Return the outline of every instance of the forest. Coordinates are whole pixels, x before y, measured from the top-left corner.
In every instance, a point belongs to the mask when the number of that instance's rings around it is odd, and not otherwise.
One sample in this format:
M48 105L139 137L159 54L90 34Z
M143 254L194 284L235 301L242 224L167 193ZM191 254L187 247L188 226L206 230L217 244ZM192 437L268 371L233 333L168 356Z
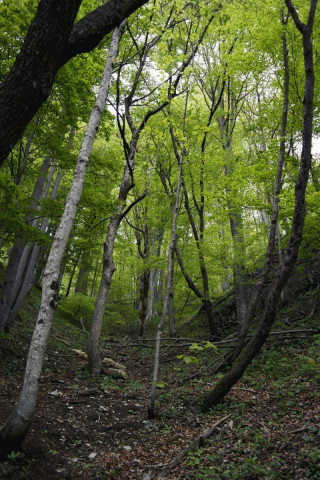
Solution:
M320 475L320 288L320 15L316 0L68 0L0 0L0 478L97 479L317 479Z

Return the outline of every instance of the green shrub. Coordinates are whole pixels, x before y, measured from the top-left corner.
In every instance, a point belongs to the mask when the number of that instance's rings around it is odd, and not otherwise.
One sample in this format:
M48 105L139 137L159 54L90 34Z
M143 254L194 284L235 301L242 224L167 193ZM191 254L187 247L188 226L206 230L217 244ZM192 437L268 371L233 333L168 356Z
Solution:
M59 302L58 311L59 315L71 323L81 328L82 326L81 321L84 327L88 330L91 324L92 316L94 309L94 300L87 296L80 293L74 294L76 295L66 297Z

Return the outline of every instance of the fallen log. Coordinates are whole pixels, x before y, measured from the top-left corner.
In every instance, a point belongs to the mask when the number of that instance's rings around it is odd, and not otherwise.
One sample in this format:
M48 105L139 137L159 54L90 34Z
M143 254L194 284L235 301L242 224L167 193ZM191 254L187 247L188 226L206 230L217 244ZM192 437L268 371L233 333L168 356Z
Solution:
M106 357L102 360L102 364L106 366L105 367L104 369L107 375L111 375L120 378L127 378L128 375L126 371L126 366L115 361L110 358ZM84 352L81 350L76 349L72 349L72 351L82 358L87 361L88 359L88 355Z

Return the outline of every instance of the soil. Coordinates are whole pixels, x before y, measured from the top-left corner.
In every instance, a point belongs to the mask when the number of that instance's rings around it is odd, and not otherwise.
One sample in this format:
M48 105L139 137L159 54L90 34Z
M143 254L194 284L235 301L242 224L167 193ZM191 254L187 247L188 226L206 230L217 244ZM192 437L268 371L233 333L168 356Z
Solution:
M188 408L189 399L210 387L210 371L189 381L178 382L188 372L197 372L198 366L189 366L175 358L183 351L168 350L162 354L161 372L162 388L158 389L157 406L158 417L154 420L147 420L147 406L153 358L151 350L110 348L108 355L127 366L128 379L115 379L104 376L98 379L90 377L85 360L75 353L72 335L54 328L47 353L34 420L23 442L18 449L5 453L0 464L0 478L43 480L66 479L136 479L151 480L193 440L225 416L231 414L214 432L211 438L187 455L166 475L168 479L198 479L202 478L253 479L267 478L286 479L320 478L320 384L313 377L294 375L276 380L272 376L260 375L259 365L253 378L248 374L230 393L223 404L206 415L193 414ZM10 339L0 339L0 421L4 421L13 408L21 387L30 334L18 324L15 328ZM273 349L284 348L281 341ZM269 375L273 367L269 365Z

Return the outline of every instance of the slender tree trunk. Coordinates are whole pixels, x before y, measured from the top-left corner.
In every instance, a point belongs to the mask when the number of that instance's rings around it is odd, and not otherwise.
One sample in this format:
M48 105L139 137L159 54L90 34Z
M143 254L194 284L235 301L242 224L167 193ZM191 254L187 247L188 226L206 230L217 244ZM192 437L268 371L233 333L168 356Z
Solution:
M93 280L92 283L90 293L90 297L91 299L94 295L95 291L96 281L98 273L100 261L102 244L98 246L100 247L99 248L97 254L95 267ZM105 221L103 221L103 225L102 227L100 241L102 241L104 237L105 225Z
M114 31L111 42L108 56L95 106L92 111L83 140L78 159L72 184L66 200L66 206L56 233L47 262L43 278L42 296L40 308L29 351L22 391L16 407L0 430L0 437L4 443L11 441L19 441L30 425L36 404L40 377L48 338L57 304L58 286L58 277L61 263L68 239L74 222L84 183L85 176L94 139L96 135L106 101L113 70L113 61L117 54L119 42L124 26L123 24Z
M158 282L159 277L160 269L155 267L151 270L149 280L149 292L147 308L146 315L146 321L150 320L154 315L154 306L156 298L156 294ZM160 257L161 248L164 234L164 229L162 227L156 230L154 235L153 246L156 247L153 253L155 256Z
M147 312L148 297L149 287L150 271L147 267L143 273L141 277L140 293L140 297L139 320L139 339L143 339L144 337L146 320Z
M159 372L160 348L162 333L166 318L168 309L169 298L171 287L172 267L175 243L176 239L176 229L179 207L181 184L181 180L183 160L183 155L181 155L180 160L178 180L176 190L176 198L174 206L173 205L171 232L171 237L168 254L168 259L167 276L166 287L162 310L161 319L157 328L153 375L148 407L148 418L152 420L155 416L154 404L155 406L155 397L158 380Z
M258 353L265 342L275 319L277 307L281 292L296 262L302 237L306 210L305 193L308 181L312 156L311 152L313 127L314 72L312 36L314 18L318 0L311 0L309 15L307 24L302 23L295 8L290 0L285 0L289 11L297 27L302 35L303 42L305 78L302 144L299 173L295 188L295 205L291 231L287 247L284 253L284 261L273 277L271 285L266 301L265 307L261 315L259 323L251 339L237 358L229 371L223 378L219 380L215 387L200 400L201 409L205 411L217 404L222 400L236 382L241 378L247 367Z
M124 214L127 197L129 192L133 186L131 182L131 176L134 169L137 144L139 136L137 131L132 137L130 145L130 150L119 191L117 212L110 220L108 227L106 240L104 246L103 269L100 285L95 305L88 341L88 360L91 373L95 376L100 375L101 369L101 361L100 340L104 314L113 274L116 268L113 259L113 255L114 245L117 233Z
M24 149L23 159L21 163L19 160L19 166L16 173L14 180L15 185L19 185L25 173L29 156L30 152L31 145L35 134L35 131L31 131L27 139L25 148ZM34 124L37 125L38 121L37 117L34 120Z
M216 323L214 317L210 300L209 285L209 280L203 252L204 220L204 196L202 195L201 209L199 207L200 233L199 235L190 206L188 193L184 182L183 180L182 185L184 193L185 205L188 216L197 248L198 256L203 287L203 295L201 292L201 298L204 304L204 308L207 318L210 334L210 340L218 340L218 333ZM190 282L191 278L184 275L187 281L189 286L191 286ZM181 269L181 262L182 258L180 254L180 260L179 264ZM193 289L195 291L194 286Z
M24 252L25 242L21 239L17 239L15 244L12 249L10 254L3 286L1 294L0 307L0 331L7 327L8 316L16 295L16 290L15 285L19 285L21 278L29 252L29 250ZM42 165L39 176L35 184L28 213L25 219L26 222L30 222L32 218L32 212L35 208L41 197L42 192L46 179L47 173L51 163L51 159L45 158Z
M8 326L11 327L17 316L21 307L22 307L25 297L28 292L30 288L35 266L39 255L40 249L41 248L39 244L35 243L32 248L24 276L16 299L12 307L10 314L8 318ZM55 199L58 193L58 190L62 176L61 172L58 172L52 191L50 197L51 201ZM45 233L49 222L49 218L45 217L41 222L40 231Z
M76 269L80 259L80 255L78 255L75 260L73 266L69 279L65 295L65 297L68 297L70 293L74 276Z
M168 260L166 286L162 310L161 319L157 328L155 350L154 360L153 375L147 412L149 420L155 418L155 397L159 374L160 349L162 333L168 310L169 298L172 286L172 281L174 254L177 233L176 232L182 183L183 161L185 153L185 146L182 142L180 154L179 152L176 138L172 127L170 127L170 132L175 155L179 167L178 176L175 194L175 200L171 207L172 211L171 236L168 252ZM186 118L189 94L188 89L185 102L182 133L185 134L185 122ZM169 99L170 97L170 88L169 90Z
M168 304L168 315L169 333L170 337L175 337L176 333L175 325L175 321L174 300L174 257L172 260L171 270L172 268L171 274L169 295Z
M269 222L269 235L266 256L264 266L259 279L251 296L245 319L240 326L239 337L237 344L232 357L233 361L237 358L245 344L247 335L255 313L257 304L262 290L266 283L267 277L271 267L278 233L279 233L278 219L279 209L279 197L282 187L282 176L285 158L286 138L287 123L289 99L289 82L290 78L288 52L286 38L286 34L284 31L282 40L284 67L284 89L280 138L279 157L276 176L272 206L272 213L271 222Z
M150 320L152 318L153 314L153 308L155 296L156 286L157 288L157 282L159 274L159 269L157 268L153 268L150 273L149 280L149 288L148 286L149 293L146 312L146 321Z
M87 261L88 263L88 259L87 258L85 262L84 259L81 260L78 276L75 288L75 293L81 293L85 295L89 294L88 293L88 285L89 271ZM90 261L90 253L89 255L89 263Z
M232 236L235 260L233 268L234 290L238 322L240 331L246 322L247 315L248 289L247 281L244 274L244 258L245 252L242 217L242 212L238 210L232 201L228 200L227 204L231 234ZM235 107L231 101L230 111L227 121L223 115L218 120L221 138L226 157L225 170L225 175L228 176L232 174L233 167L232 164L232 134L227 131L232 132L235 122ZM227 191L228 195L232 192Z

